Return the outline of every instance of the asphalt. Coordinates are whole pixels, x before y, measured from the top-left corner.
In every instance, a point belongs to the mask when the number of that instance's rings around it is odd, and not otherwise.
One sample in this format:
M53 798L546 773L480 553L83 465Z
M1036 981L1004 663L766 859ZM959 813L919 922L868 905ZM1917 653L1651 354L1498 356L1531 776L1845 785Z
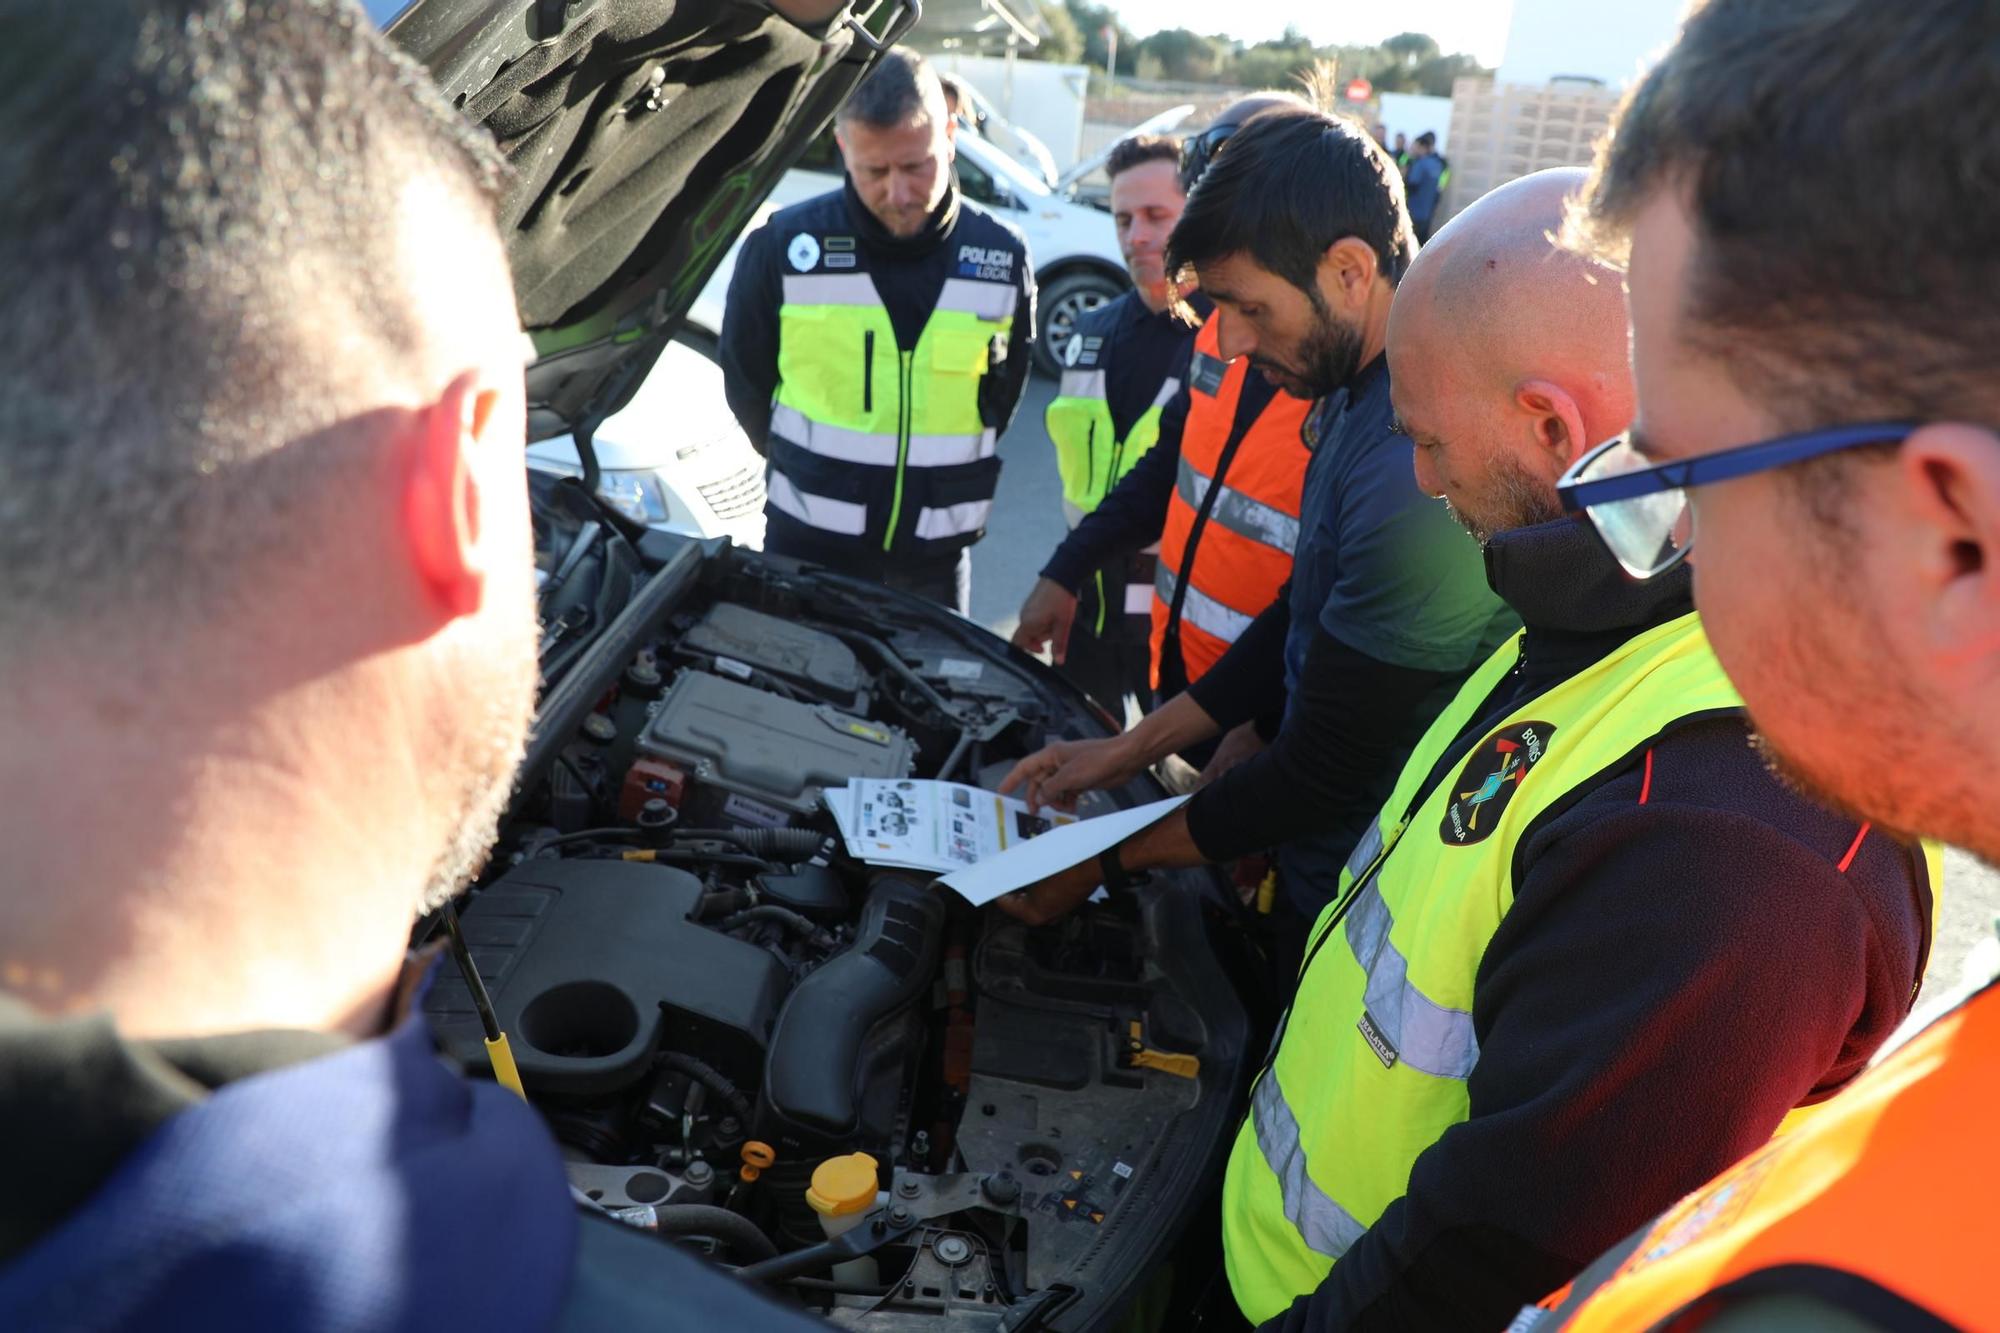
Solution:
M972 618L1005 638L1016 627L1018 610L1044 561L1065 533L1060 486L1052 450L1042 426L1045 409L1055 390L1054 380L1033 376L1016 417L998 445L1004 465L988 534L973 552ZM1934 943L1920 1004L1958 980L1969 952L1978 940L1995 938L1994 918L2000 911L2000 874L1966 852L1948 851Z

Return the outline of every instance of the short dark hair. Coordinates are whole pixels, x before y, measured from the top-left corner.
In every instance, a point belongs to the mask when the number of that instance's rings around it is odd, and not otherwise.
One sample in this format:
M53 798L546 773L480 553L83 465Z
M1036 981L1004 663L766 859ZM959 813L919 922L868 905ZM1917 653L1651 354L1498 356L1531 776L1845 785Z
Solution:
M897 47L886 53L865 80L852 93L836 114L839 123L860 123L876 129L895 129L924 114L942 122L946 112L942 83L932 66L920 55Z
M1178 164L1181 145L1176 138L1166 135L1134 135L1118 141L1111 150L1104 168L1108 179L1114 179L1124 172L1151 161L1163 161Z
M1317 301L1316 271L1326 248L1347 235L1363 240L1376 254L1382 275L1391 285L1399 280L1416 246L1398 169L1358 123L1310 109L1281 107L1259 114L1228 139L1189 196L1187 209L1169 237L1166 254L1169 273L1243 252Z
M0 115L11 128L0 148L0 283L8 310L0 330L0 564L0 643L13 650L61 625L101 624L140 607L170 614L207 609L299 542L296 518L328 494L336 451L319 447L318 433L380 403L356 392L356 372L413 361L426 339L390 217L411 180L434 179L489 218L505 168L489 137L446 103L425 71L395 51L350 0L0 0Z
M1426 131L1417 136L1413 143L1428 149L1436 147L1436 134L1431 131Z
M1699 244L1683 298L1695 345L1720 358L1744 392L1791 428L1882 418L1991 420L1996 399L1991 352L2000 335L2000 250L1992 239L2000 208L2000 144L1991 133L1911 137L1910 125L2000 121L2000 89L1992 65L2000 23L1989 0L1931 0L1920 16L1865 0L1716 0L1692 12L1676 45L1629 92L1569 223L1569 242L1601 258L1622 262L1636 213L1662 192L1685 192Z
M969 111L969 97L964 83L955 74L939 71L938 76L941 91L946 100L948 111L960 112Z

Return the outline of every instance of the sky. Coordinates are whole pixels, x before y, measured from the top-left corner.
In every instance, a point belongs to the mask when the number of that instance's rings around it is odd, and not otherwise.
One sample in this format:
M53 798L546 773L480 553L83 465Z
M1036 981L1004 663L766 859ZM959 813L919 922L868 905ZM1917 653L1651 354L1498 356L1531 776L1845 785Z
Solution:
M1405 30L1430 34L1446 53L1466 51L1488 66L1497 66L1503 55L1513 0L1409 0L1401 4L1366 4L1343 0L1302 5L1296 0L1231 0L1224 5L1202 0L1111 0L1126 28L1142 36L1161 29L1186 27L1202 33L1222 32L1247 44L1279 36L1288 24L1295 24L1317 44L1371 44Z

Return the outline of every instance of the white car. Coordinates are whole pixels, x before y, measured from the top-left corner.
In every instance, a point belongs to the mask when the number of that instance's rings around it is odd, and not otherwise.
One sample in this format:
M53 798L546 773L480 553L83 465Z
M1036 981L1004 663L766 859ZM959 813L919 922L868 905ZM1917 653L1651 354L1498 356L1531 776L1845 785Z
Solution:
M1070 169L1053 188L1028 167L962 126L957 138L957 173L962 194L1022 230L1038 283L1036 362L1047 375L1057 374L1077 316L1120 295L1130 284L1109 213L1077 199L1069 188L1100 165L1109 150ZM831 135L821 135L798 165L786 172L744 235L778 210L840 187L843 172ZM720 332L729 280L742 242L740 235L689 311L688 323L716 335ZM1190 105L1159 116L1134 130L1133 134L1165 132L1194 110Z
M640 523L702 538L728 536L738 545L761 550L765 527L763 463L725 404L721 369L699 350L678 339L668 345L630 402L603 422L591 439L600 470L598 494L618 511ZM571 436L561 435L528 446L528 467L548 473L577 476L583 471Z

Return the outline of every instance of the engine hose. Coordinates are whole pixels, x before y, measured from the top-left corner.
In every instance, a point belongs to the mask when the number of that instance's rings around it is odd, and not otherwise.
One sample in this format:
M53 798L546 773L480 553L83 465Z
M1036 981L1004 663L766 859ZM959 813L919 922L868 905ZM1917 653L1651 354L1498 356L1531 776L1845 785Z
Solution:
M806 937L811 942L824 946L831 943L831 937L816 923L797 912L777 904L762 904L736 912L719 923L719 928L726 931L755 922L771 922Z
M713 829L676 829L672 835L673 841L712 840L731 843L756 856L795 864L809 859L820 851L825 839L823 834L811 829L779 828L717 828Z
M754 1118L752 1104L733 1082L712 1066L694 1056L679 1052L665 1052L659 1056L657 1064L684 1074L707 1087L729 1104L731 1110L743 1125L749 1126Z
M769 1237L748 1218L722 1207L703 1204L663 1204L654 1206L659 1233L671 1236L708 1236L729 1243L745 1255L759 1261L774 1259L777 1255L776 1247Z

